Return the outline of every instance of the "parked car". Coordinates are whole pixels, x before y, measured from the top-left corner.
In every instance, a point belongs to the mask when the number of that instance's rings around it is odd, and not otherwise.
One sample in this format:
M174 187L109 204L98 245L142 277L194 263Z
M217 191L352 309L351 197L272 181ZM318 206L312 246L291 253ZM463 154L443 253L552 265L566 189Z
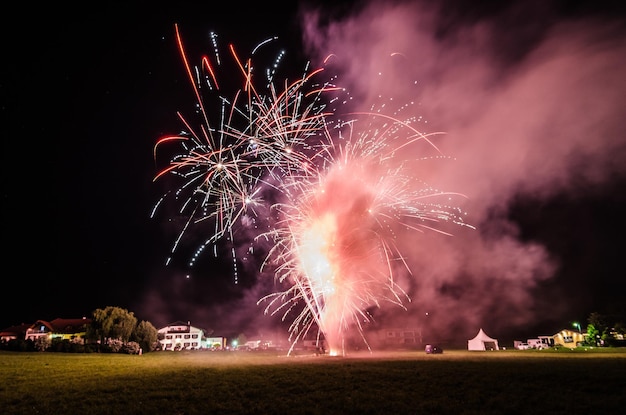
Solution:
M439 354L443 353L443 349L440 347L436 345L433 345L429 344L425 346L425 350L426 354Z

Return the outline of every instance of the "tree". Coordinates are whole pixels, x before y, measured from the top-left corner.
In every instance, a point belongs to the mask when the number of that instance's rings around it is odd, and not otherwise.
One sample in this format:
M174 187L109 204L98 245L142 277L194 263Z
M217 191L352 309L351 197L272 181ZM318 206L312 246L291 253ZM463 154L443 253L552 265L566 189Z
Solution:
M588 329L588 342L600 346L606 346L613 340L611 330L613 326L619 326L619 321L609 321L610 317L606 315L595 312L590 314L588 320L589 324ZM593 333L589 332L589 327L592 327Z
M600 333L597 329L594 324L588 324L587 329L587 336L586 343L589 345L594 346L598 346L597 341L600 337Z
M114 339L119 340L125 343L128 342L136 326L137 322L134 313L119 307L109 306L104 309L97 309L93 312L91 325L88 330L87 338L99 340L103 345Z
M604 332L607 328L608 325L607 325L605 316L597 312L592 312L588 318L588 323L594 326L600 333Z
M142 351L148 352L155 349L158 338L158 330L149 322L145 321L141 321L137 326L134 331L132 336L133 340L140 344Z

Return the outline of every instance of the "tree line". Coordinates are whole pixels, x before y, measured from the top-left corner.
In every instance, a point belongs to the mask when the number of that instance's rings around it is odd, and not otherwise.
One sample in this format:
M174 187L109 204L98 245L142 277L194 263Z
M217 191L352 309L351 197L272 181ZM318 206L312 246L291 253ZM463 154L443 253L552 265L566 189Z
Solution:
M626 341L615 337L620 334L623 338L626 334L626 326L624 323L623 316L612 314L603 314L596 312L592 312L588 318L587 333L585 343L590 346L626 346Z
M69 352L93 352L139 354L155 350L158 344L158 331L149 321L138 321L133 312L123 308L112 306L108 306L103 309L96 309L92 314L91 321L86 326L86 331L84 337L77 337L72 339L52 338L45 336L39 337L35 340L29 339L14 339L0 343L0 349L18 351L46 351Z

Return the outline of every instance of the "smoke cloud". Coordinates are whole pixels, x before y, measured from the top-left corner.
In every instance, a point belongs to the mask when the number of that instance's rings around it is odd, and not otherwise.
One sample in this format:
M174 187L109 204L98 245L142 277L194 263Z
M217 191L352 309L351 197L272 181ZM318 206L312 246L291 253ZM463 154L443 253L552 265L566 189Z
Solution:
M467 222L476 228L458 227L452 237L434 232L399 235L398 244L412 271L398 281L409 295L405 310L394 303L373 308L373 328L419 329L424 341L461 342L474 336L481 326L493 337L514 336L521 339L524 328L541 320L550 329L560 329L573 301L555 299L556 290L540 295L567 260L540 242L524 239L519 224L510 218L510 210L520 199L545 200L564 194L574 199L625 177L626 130L623 98L626 94L626 39L623 22L600 16L563 18L546 2L511 2L488 11L461 9L446 1L440 8L417 1L369 2L342 15L328 15L328 10L304 8L300 15L305 53L315 67L325 67L337 75L336 83L350 91L352 99L343 106L342 111L367 111L382 107L400 110L399 118L417 120L413 127L427 133L437 133L431 138L443 157L415 153L414 174L440 190L465 194L461 207ZM169 274L161 276L145 294L139 312L154 315L153 322L160 326L182 318L219 335L233 335L233 328L250 335L272 332L280 318L269 318L257 301L277 288L271 276L260 273L259 255L250 251L252 236L236 247L241 283L233 288L232 270L214 269L194 271L211 275L205 282ZM529 337L554 333L528 332ZM288 334L285 325L279 333Z
M337 83L352 91L351 111L368 111L373 103L400 106L411 101L416 104L405 110L420 119L422 132L446 132L433 141L449 159L445 161L415 162L416 173L443 190L461 192L468 197L463 207L476 230L460 229L453 238L436 235L412 235L403 244L414 274L405 281L412 300L406 312L388 307L378 311L378 321L388 327L434 327L425 331L438 339L458 338L460 333L473 336L481 326L491 333L517 332L531 321L563 319L568 304L539 297L541 283L552 278L564 261L541 244L521 240L519 226L507 216L512 204L520 198L547 199L559 194L577 195L624 175L626 142L624 113L626 46L623 24L600 18L559 19L546 5L539 9L512 7L483 18L461 18L461 13L436 9L417 2L371 2L347 16L334 17L312 8L301 13L307 54L320 66L328 56L327 65L340 74Z

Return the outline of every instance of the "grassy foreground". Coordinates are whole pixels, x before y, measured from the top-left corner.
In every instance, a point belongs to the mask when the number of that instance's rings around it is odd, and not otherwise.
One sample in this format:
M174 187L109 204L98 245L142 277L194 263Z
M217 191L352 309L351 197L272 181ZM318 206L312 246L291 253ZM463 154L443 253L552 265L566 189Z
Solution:
M286 356L277 352L156 352L140 355L0 352L0 414L295 414L517 414L540 413L562 414L603 413L608 414L621 413L626 407L626 349L597 349L587 351L495 351L487 352L447 351L440 355L427 355L422 351L357 353L342 357L320 356Z

